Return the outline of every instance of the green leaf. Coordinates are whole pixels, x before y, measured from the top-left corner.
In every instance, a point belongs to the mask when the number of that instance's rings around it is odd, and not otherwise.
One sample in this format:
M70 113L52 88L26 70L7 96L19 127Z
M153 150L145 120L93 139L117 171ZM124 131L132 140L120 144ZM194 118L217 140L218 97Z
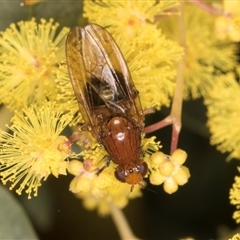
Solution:
M7 239L16 240L23 239L27 240L32 239L39 239L34 231L32 226L23 208L7 189L0 185L0 239Z

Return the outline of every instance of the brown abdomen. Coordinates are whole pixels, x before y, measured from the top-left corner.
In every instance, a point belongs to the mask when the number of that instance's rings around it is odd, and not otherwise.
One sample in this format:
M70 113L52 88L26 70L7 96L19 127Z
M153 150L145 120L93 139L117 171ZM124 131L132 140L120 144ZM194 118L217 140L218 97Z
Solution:
M110 157L113 162L120 165L130 164L136 164L140 162L140 157L142 152L141 147L141 137L142 129L126 119L121 117L114 117L104 126L102 126L102 133L100 134L101 138L100 141L104 146Z

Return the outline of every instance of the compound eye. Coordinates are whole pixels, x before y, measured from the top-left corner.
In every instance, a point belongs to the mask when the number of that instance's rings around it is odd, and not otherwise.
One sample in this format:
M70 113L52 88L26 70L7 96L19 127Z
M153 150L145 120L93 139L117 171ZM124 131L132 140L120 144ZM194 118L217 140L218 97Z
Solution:
M146 162L144 162L139 165L138 166L139 172L143 178L145 176L148 170L148 166Z
M115 171L114 174L116 179L120 181L121 182L126 182L125 178L126 176L124 171Z

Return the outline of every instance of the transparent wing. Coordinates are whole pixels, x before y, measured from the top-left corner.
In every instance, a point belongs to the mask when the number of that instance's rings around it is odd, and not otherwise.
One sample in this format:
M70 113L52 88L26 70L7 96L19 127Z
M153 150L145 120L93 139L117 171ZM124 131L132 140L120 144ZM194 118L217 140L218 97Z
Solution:
M80 111L84 120L86 125L92 125L93 123L91 120L90 115L90 111L88 103L87 94L85 91L85 89L87 81L87 74L85 70L85 66L82 54L82 39L84 35L84 29L83 29L79 27L74 27L69 33L67 37L66 44L66 58L68 70L70 78L77 100L79 104Z
M91 126L97 134L102 119L110 118L113 114L124 115L138 122L143 120L143 115L137 91L134 85L125 61L116 43L109 33L103 28L95 24L90 24L84 28L76 27L73 28L68 35L66 45L66 55L68 68L71 81L79 104L80 110L87 125Z

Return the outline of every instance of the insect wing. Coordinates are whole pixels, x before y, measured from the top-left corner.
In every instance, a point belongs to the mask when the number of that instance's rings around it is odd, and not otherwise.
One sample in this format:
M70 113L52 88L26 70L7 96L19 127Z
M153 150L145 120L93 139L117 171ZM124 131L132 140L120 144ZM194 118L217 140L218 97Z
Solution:
M85 67L83 57L81 53L82 51L82 39L84 35L84 29L83 29L79 27L74 27L69 33L67 37L66 44L66 58L68 70L73 89L75 93L77 100L79 104L79 108L86 125L93 125L93 123L89 117L90 115L90 111L86 91L85 93L85 88L87 81L87 74L85 70Z
M115 101L121 100L121 98L128 98L128 100L131 100L136 90L134 86L126 64L124 59L117 45L114 40L108 32L103 28L95 24L93 24L85 27L86 34L92 44L86 44L85 49L89 48L87 52L93 51L91 55L86 55L86 57L92 57L91 61L87 61L86 63L91 63L85 68L89 68L92 75L92 80L95 76L100 81L112 87L115 96L118 97L119 95L119 99L115 99Z
M111 117L111 107L114 106L118 108L126 115L137 122L142 122L143 118L143 115L137 91L135 88L127 66L123 57L116 43L109 33L103 28L95 24L91 24L84 28L76 27L72 29L68 35L66 45L66 55L68 68L71 81L76 95L83 118L86 124L91 126L96 135L98 131L98 127L101 125L99 117L101 112L101 118L104 119Z
M124 108L126 108L126 114L131 118L136 118L136 122L143 121L142 115L143 116L140 102L137 91L135 87L127 66L122 54L115 41L112 37L107 30L96 24L92 24L85 27L86 34L87 38L89 37L91 44L86 44L85 48L90 47L88 52L93 51L92 57L94 54L95 63L89 66L90 71L89 71L92 75L90 79L95 79L95 76L104 86L104 83L109 86L113 89L114 97L113 102L117 102L123 100ZM108 107L108 104L105 100L105 103ZM87 61L87 63L91 63L91 61ZM101 95L101 94L98 90L98 94ZM89 57L89 55L85 57Z

